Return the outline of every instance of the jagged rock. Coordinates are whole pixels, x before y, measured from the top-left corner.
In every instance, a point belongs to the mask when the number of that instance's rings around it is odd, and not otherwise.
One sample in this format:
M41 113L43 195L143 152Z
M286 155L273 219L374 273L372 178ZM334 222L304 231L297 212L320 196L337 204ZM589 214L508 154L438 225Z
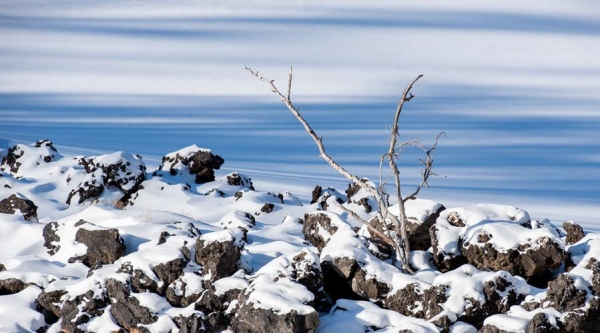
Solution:
M492 230L497 223L509 224L526 229L524 225L531 225L531 220L528 213L515 207L490 204L480 204L474 206L459 208L448 209L441 212L435 224L431 225L430 232L431 242L433 258L436 265L442 272L446 272L455 269L468 262L462 252L462 248L469 245L464 245L465 242L472 243L479 243L474 241L472 236L476 228L484 232L490 225ZM550 235L554 240L559 238L546 228L541 230L545 230L544 235ZM540 238L538 234L536 239ZM502 249L498 252L504 252Z
M572 221L568 221L563 223L563 228L566 232L567 234L565 242L567 245L571 245L576 243L583 239L585 235L583 228L579 225Z
M46 322L51 323L56 323L61 315L62 300L63 296L67 294L67 291L61 290L46 291L44 290L37 296L36 302L42 309Z
M83 333L86 332L77 326L89 322L91 318L101 316L104 312L104 310L109 301L107 295L103 290L99 295L92 290L86 291L86 293L72 297L68 297L62 304L60 308L61 327L64 332L73 333Z
M327 305L327 296L325 293L323 285L323 278L319 258L311 252L304 250L292 258L292 262L293 272L292 277L299 283L306 287L315 297L315 308L320 309Z
M508 274L504 275L497 275L491 280L485 281L483 288L483 292L486 300L485 307L487 314L505 313L510 310L511 306L519 304L525 299L525 294L519 293L517 289L508 279Z
M432 257L436 265L441 272L447 272L457 268L467 263L467 259L456 249L460 249L459 243L461 240L457 236L456 244L449 244L446 242L441 242L439 235L443 230L445 226L442 226L436 223L430 227L430 235L432 251Z
M586 268L591 270L592 272L592 292L595 296L599 296L600 298L600 261L599 261L595 258L591 258L586 266Z
M577 333L581 332L592 333L600 333L600 325L598 325L600 316L600 297L593 297L586 305L586 307L575 311L566 313L560 322L561 329L569 333Z
M411 250L428 250L431 246L430 228L435 223L441 212L445 210L444 206L434 201L421 199L415 199L405 202L405 211L407 218L406 224L409 242ZM376 229L386 234L390 233L394 239L395 229L391 221L384 224L375 216L370 222ZM396 204L388 208L389 213L399 217L399 206ZM385 252L385 249L379 249Z
M0 263L0 272L7 270L6 269L4 265Z
M232 325L237 333L269 333L273 332L290 333L311 333L315 332L319 325L319 317L316 311L306 314L299 314L295 309L287 313L277 313L270 309L256 308L254 304L250 303L241 306L237 312L237 316L233 320Z
M518 225L497 222L472 229L469 236L464 238L461 247L462 252L469 263L480 269L490 269L494 271L507 271L514 275L522 276L534 284L544 286L553 269L559 268L565 259L565 253L559 239L543 229L532 230ZM504 248L503 239L518 240L517 233L523 238L523 242L511 248ZM496 242L497 238L502 240Z
M79 195L78 204L85 202L86 200L100 197L104 191L104 186L96 179L89 179L91 180L86 180L80 183L77 188L70 191L67 198L66 203L70 206L72 198L76 195Z
M33 167L40 165L43 163L48 163L53 161L57 158L61 156L53 145L51 141L47 140L39 140L33 145L18 144L8 149L6 155L2 156L0 163L0 170L9 172L13 175L18 176L20 175L20 169L22 165L27 165Z
M202 277L194 273L185 273L169 284L168 288L166 290L165 296L167 300L172 306L179 307L186 307L196 302L200 297L204 290L202 287Z
M254 217L249 213L237 210L228 213L220 219L219 224L225 229L236 229L240 230L243 234L243 240L247 242L247 232L255 226L256 222Z
M320 251L322 250L332 236L337 232L339 228L350 229L350 225L341 220L338 216L329 213L321 212L313 212L315 213L306 214L304 218L303 230L302 231L306 240L307 240Z
M380 299L391 290L388 285L373 278L369 278L367 274L360 266L354 258L335 258L330 261L325 261L321 263L321 267L323 274L325 291L332 299L336 300L342 298L359 300Z
M54 255L60 248L60 237L56 232L58 229L58 222L50 222L44 226L43 230L44 244L42 245L48 249L47 254Z
M131 287L133 291L137 293L146 292L150 292L158 294L159 290L158 283L151 278L142 271L138 269L133 269L131 277Z
M195 259L198 264L202 265L203 276L210 276L210 281L214 281L224 277L230 276L238 270L238 262L241 257L241 251L243 244L240 238L229 230L223 230L205 234L199 237L196 242L196 250Z
M366 191L359 185L355 183L351 183L353 184L349 184L347 189L345 192L347 196L347 203L354 203L358 205L363 207L367 213L370 213L373 209L377 209L377 203L373 196ZM377 188L368 179L364 178L362 180L373 185L374 188Z
M561 274L554 280L549 283L546 298L550 303L550 305L559 311L564 312L572 311L585 305L587 292L579 289L575 285L575 281L573 277L566 273Z
M225 178L228 185L235 186L245 188L247 188L251 190L255 190L252 183L251 178L237 172L234 172L224 176L224 180Z
M141 324L150 324L156 321L157 317L152 314L148 308L140 305L138 299L134 297L131 297L130 291L125 284L117 280L111 278L106 281L106 291L111 303L110 311L115 320L128 331L137 330L140 332L148 332L145 328L137 326Z
M159 170L168 170L172 176L189 174L195 176L194 183L199 184L206 183L215 180L214 170L218 170L224 162L224 159L217 155L212 154L210 150L200 148L194 145L193 145L175 152L168 154L162 158L162 163L159 167Z
M553 326L548 319L548 317L543 313L536 313L533 317L528 324L526 329L526 333L559 333L559 328Z
M316 185L311 194L312 198L310 204L313 204L317 202L322 193L322 188L320 185Z
M0 281L0 295L7 295L14 294L20 292L25 289L28 285L19 279L15 278L9 278L1 280Z
M8 197L0 201L0 213L5 214L15 214L17 210L21 212L25 220L30 221L32 220L37 221L37 207L34 202L28 199L21 195L13 194Z
M118 208L122 208L126 206L134 193L141 189L141 184L146 178L146 167L140 156L121 152L116 152L111 154L88 158L84 157L79 159L79 164L83 166L87 174L84 180L74 189L69 193L66 203L70 204L73 197L78 194L79 198L78 203L81 204L87 199L96 198L103 194L105 188L109 189L113 188L119 190L122 194L116 204Z
M233 319L231 325L235 332L244 333L276 332L303 333L313 333L319 325L319 313L306 304L314 299L313 295L303 286L288 277L282 277L274 280L266 274L261 274L256 277L246 291L239 296L239 306Z
M406 315L418 318L429 319L434 318L444 310L441 305L447 301L447 296L446 292L447 286L443 285L433 286L424 289L422 285L418 283L411 283L400 289L391 295L387 295L384 301L384 307Z
M327 210L330 204L335 203L339 204L343 204L345 200L345 196L344 196L332 187L324 189L318 184L312 192L312 197L311 204L318 203L319 209L323 210Z
M271 203L265 203L261 208L261 212L266 213L271 213L274 209L275 205Z
M79 228L76 234L75 241L87 245L87 250L84 255L75 257L69 259L70 263L78 260L90 268L95 269L105 264L112 264L125 253L125 245L123 240L120 236L118 229L106 229L88 230L83 228Z
M173 320L179 329L178 333L191 333L212 332L216 332L218 331L205 330L205 325L201 314L196 313L192 313L192 314L188 316L180 315L173 318Z
M156 264L152 269L162 283L162 286L158 288L158 293L164 296L168 286L179 278L183 273L184 268L187 266L188 262L182 258L176 258L167 262Z

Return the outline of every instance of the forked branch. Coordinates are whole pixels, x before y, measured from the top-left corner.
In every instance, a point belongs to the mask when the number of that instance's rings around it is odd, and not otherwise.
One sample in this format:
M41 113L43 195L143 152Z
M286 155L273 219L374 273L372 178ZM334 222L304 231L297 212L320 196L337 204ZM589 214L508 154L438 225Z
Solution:
M411 143L403 143L400 147L397 143L399 118L404 104L415 97L410 92L413 86L423 75L419 75L407 86L402 95L395 113L391 133L389 149L382 157L381 164L387 158L395 183L399 209L398 216L388 213L388 195L385 190L386 183L381 178L379 187L372 186L363 179L349 172L332 158L326 151L321 137L317 135L308 122L303 118L298 109L291 101L291 94L293 74L293 70L291 66L285 95L278 89L273 80L261 76L258 72L246 67L247 71L257 79L266 83L271 87L271 91L276 94L302 125L318 147L321 157L334 169L353 183L357 184L374 197L378 204L378 211L377 216L384 224L389 220L394 226L396 238L395 240L377 229L367 221L362 218L355 212L340 205L339 207L368 228L371 233L379 237L384 241L395 248L398 261L402 262L403 268L409 272L413 272L408 263L410 256L410 249L406 226L407 220L404 206L405 200L414 199L423 186L428 186L428 177L433 174L431 170L433 162L431 154L436 147L439 138L443 133L439 134L434 145L428 150L424 148L420 142L416 141L424 151L427 157L426 161L421 160L422 172L422 180L416 191L409 196L403 199L401 192L400 173L396 161L404 146Z

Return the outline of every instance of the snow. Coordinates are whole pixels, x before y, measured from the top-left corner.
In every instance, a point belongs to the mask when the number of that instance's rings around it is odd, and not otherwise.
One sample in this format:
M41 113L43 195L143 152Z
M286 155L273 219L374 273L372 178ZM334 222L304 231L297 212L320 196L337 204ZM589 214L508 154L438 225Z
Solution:
M480 231L503 236L489 240L500 250L543 238L559 239L548 223L573 219L589 231L600 231L598 202L600 148L597 140L600 70L599 7L587 1L548 1L542 6L514 0L499 2L444 1L391 3L382 1L284 2L270 0L244 5L232 0L198 4L153 1L120 3L111 1L95 6L71 0L56 2L8 0L1 9L3 72L0 87L0 159L13 147L24 154L18 171L0 170L0 200L14 193L36 202L39 223L26 222L20 213L0 215L0 262L5 268L0 279L14 277L35 284L17 294L0 296L0 331L36 330L44 319L30 306L41 288L65 288L73 295L99 289L107 278L127 279L115 271L126 261L153 277L152 266L181 255L181 246L192 248L196 236L211 241L243 238L236 230L219 231L236 213L245 211L255 217L242 258L250 276L272 277L265 267L286 271L285 261L306 247L300 219L319 208L308 203L315 184L345 189L347 182L322 161L306 134L265 86L246 75L242 65L251 66L281 85L286 82L288 66L294 64L294 100L322 138L329 152L351 171L373 180L379 179L379 157L387 148L391 115L405 83L422 72L426 75L415 87L416 98L406 106L401 123L401 139L421 138L426 145L443 129L447 134L435 152L435 172L446 177L433 177L419 199L406 202L408 216L420 222L442 204L449 208L437 219L444 253L459 252L459 236L475 244ZM334 236L321 232L330 241L318 260L355 256L369 275L399 288L414 280L426 285L465 280L464 286L452 285L453 295L471 295L489 275L468 269L442 274L432 270L429 253L412 253L418 273L412 278L369 255L363 240L351 231L354 221L332 206L330 215L341 230ZM114 203L122 194L113 188L95 202L66 205L67 193L80 183L90 179L77 160L83 155L93 157L96 163L136 161L150 170L134 205L118 210ZM87 277L87 267L67 260L86 251L85 245L74 242L75 222L90 221L84 228L119 228L127 248L125 257ZM322 333L345 327L350 333L372 323L384 330L401 327L429 333L429 324L397 316L363 302L346 302L343 309L322 317ZM214 183L186 185L166 172L151 175L165 154L186 156L198 150L215 152L227 161ZM591 273L585 266L593 258L600 258L600 237L592 232L581 241L566 248L577 265L570 273L581 290L588 287ZM417 152L409 149L401 156L404 193L409 193L420 180ZM60 250L51 257L43 245L42 230L47 223L57 221ZM309 295L286 279L279 287L297 301L294 306L302 309ZM216 281L217 292L249 286L248 276L237 276ZM229 185L222 179L232 172L251 178L258 192ZM89 323L89 330L110 331L116 327L107 312ZM186 292L202 291L198 275L185 271ZM518 328L526 318L510 310L512 319L490 317ZM512 227L532 219L551 221L533 230ZM460 216L467 226L460 229L444 222L452 211ZM283 312L287 301L256 286ZM171 330L166 311L152 329ZM59 151L32 142L46 138L52 140ZM277 206L271 214L259 212L266 200ZM453 296L448 306L458 312L464 304ZM156 245L162 232L171 234L164 245ZM455 325L451 332L470 332L467 326ZM59 332L60 322L48 330ZM543 294L544 290L530 289L530 293Z
M336 302L336 306L332 309L328 315L321 317L321 324L317 331L319 333L332 333L336 332L359 333L364 333L364 327L374 327L378 329L388 329L394 332L405 330L416 333L433 333L438 332L436 326L421 319L411 318L390 310L384 310L369 302L363 301L354 301L341 299Z

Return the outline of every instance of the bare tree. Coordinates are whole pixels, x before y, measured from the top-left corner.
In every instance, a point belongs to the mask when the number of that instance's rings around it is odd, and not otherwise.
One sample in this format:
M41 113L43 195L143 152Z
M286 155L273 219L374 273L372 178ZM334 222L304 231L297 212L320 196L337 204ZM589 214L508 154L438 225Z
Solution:
M415 199L423 186L428 187L428 179L432 174L433 159L431 155L437 146L438 141L443 132L438 135L433 146L428 149L418 140L414 139L409 141L398 143L399 130L398 123L404 104L415 96L410 92L413 86L423 75L418 75L406 88L402 94L394 115L388 151L382 155L380 162L380 184L376 188L365 179L361 178L347 171L343 166L339 164L327 153L321 137L317 135L310 125L299 112L299 108L292 103L291 98L293 70L291 66L285 94L280 91L272 80L266 78L246 66L247 71L256 78L268 84L274 94L278 96L288 109L302 125L318 147L321 157L334 169L349 180L358 185L374 197L378 205L377 218L385 225L389 220L394 227L394 236L387 235L376 228L370 223L361 217L355 212L339 204L341 209L366 226L372 234L377 236L396 250L396 260L402 263L403 269L410 273L414 272L409 265L410 251L407 229L407 218L404 205L406 201ZM400 173L397 162L400 154L407 146L414 146L422 149L426 156L426 161L420 160L421 168L421 181L414 192L403 198L401 191L401 182ZM383 181L382 172L384 160L387 160L395 183L395 195L397 199L399 210L397 216L389 212L389 195L386 191L387 180Z

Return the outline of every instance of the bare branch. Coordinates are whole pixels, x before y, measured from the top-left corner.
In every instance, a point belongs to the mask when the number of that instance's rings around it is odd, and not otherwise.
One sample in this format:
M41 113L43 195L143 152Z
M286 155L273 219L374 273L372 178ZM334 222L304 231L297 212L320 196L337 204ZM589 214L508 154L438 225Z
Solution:
M417 187L415 191L411 194L402 199L403 203L409 200L414 200L422 188L424 186L428 188L428 180L431 175L437 175L432 172L433 162L432 153L436 148L440 138L442 135L446 137L445 132L440 132L437 136L434 143L430 149L426 149L422 144L420 146L423 150L427 157L426 161L420 160L421 168L421 172L422 178L420 183Z
M287 97L282 94L275 85L273 80L269 80L261 76L250 68L248 67L244 67L247 71L261 81L268 83L272 87L272 92L279 96L289 110L303 126L318 147L320 153L320 157L324 159L329 165L349 180L357 184L375 197L378 202L380 197L376 189L366 183L364 180L349 172L331 158L331 156L327 154L324 146L322 142L322 137L319 137L308 123L299 112L297 107L294 106L290 99L290 93L292 82L293 73L291 68L290 68Z

